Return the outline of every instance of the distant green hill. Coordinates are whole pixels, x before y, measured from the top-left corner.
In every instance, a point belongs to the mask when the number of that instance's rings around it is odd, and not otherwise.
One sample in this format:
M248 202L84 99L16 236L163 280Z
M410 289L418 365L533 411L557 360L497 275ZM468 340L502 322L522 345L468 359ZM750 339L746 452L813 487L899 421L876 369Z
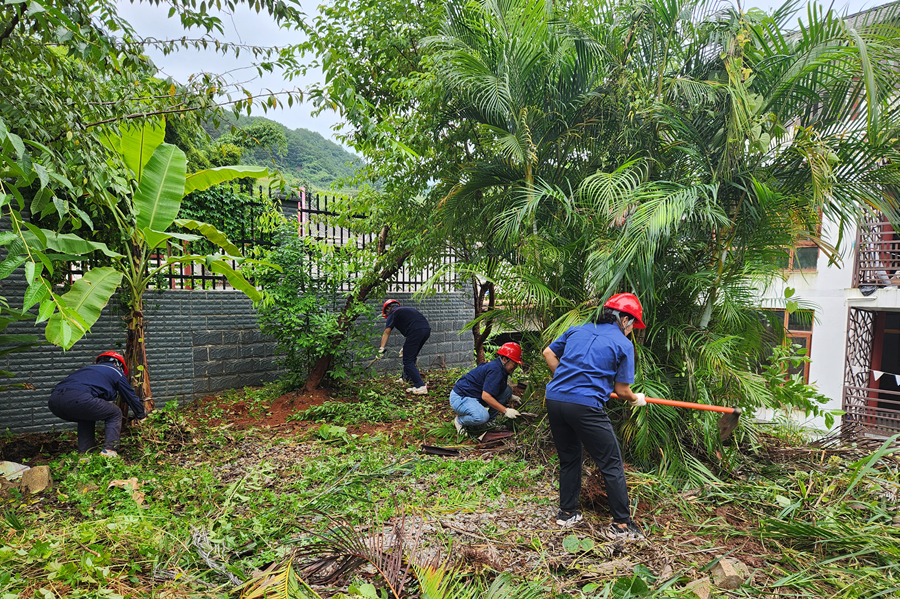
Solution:
M362 163L360 159L337 144L312 131L300 128L292 130L279 123L263 117L240 117L234 124L238 128L233 134L231 123L223 123L217 128L210 123L204 126L214 143L231 143L244 149L241 159L242 164L266 166L277 169L291 185L310 186L314 189L327 189L333 182L352 176Z

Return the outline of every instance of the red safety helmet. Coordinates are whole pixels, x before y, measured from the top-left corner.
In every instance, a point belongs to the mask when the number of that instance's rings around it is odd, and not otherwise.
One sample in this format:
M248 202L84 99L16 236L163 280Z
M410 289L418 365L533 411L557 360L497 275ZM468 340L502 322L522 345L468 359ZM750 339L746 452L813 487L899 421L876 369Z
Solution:
M384 318L387 318L387 310L390 305L395 304L399 306L401 305L399 301L394 299L388 299L388 300L384 302L383 307L382 314Z
M500 356L504 356L510 359L517 364L522 365L522 351L519 344L513 342L509 342L502 345L500 349L496 352Z
M112 351L108 351L101 354L96 358L95 363L99 362L101 358L105 357L112 358L118 361L121 365L125 375L128 376L129 372L128 368L122 355L116 352Z
M641 303L635 295L630 293L620 293L612 296L604 305L604 307L614 309L632 316L636 319L634 326L635 329L644 329L646 327L642 320L642 313L643 311Z

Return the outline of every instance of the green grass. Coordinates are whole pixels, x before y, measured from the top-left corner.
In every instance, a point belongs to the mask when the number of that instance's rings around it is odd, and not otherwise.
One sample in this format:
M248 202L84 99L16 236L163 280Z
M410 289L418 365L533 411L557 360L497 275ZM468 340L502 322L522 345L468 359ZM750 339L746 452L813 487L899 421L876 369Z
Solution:
M651 536L648 544L632 544L610 558L610 544L592 532L609 520L604 511L585 511L590 526L561 532L550 522L556 506L556 464L545 431L529 429L518 437L519 449L477 451L469 440L437 438L426 431L445 431L451 415L441 392L411 401L400 389L373 382L359 385L362 409L376 415L389 404L410 414L391 435L354 434L331 421L328 435L318 426L293 432L188 426L192 410L158 409L136 435L125 437L120 461L66 454L50 462L56 486L34 498L10 491L0 501L4 531L0 539L0 599L59 597L235 597L229 575L247 581L253 572L283 561L295 550L343 520L365 532L378 522L406 515L424 517L429 527L421 536L426 547L460 556L466 547L489 557L487 564L464 559L461 565L469 585L489 585L501 569L540 585L548 597L684 597L683 584L704 575L714 558L725 554L755 563L753 583L715 597L891 597L900 589L900 534L894 522L897 517L898 466L889 451L847 459L834 455L780 463L747 454L742 474L719 485L696 488L646 472L629 471L628 480L637 520ZM420 443L459 445L462 457L448 459L419 453ZM226 394L225 403L263 396L245 391ZM140 501L133 490L109 483L135 477ZM369 583L385 588L379 577L356 577L356 588ZM349 580L335 584L333 591L347 592ZM603 570L620 559L626 570ZM663 563L671 564L671 572L662 577ZM194 541L201 532L206 546Z

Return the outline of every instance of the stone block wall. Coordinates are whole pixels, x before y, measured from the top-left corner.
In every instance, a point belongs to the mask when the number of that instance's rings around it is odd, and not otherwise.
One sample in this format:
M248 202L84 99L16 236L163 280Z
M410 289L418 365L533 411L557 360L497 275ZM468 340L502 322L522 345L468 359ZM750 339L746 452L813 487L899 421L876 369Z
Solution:
M413 293L395 293L390 293L389 297L400 301L402 305L416 308L426 317L431 327L431 335L419 354L418 366L421 371L442 367L471 367L474 363L474 344L471 332L461 330L473 317L473 301L470 295L463 293L452 293L433 296L417 301L412 300ZM393 331L387 343L385 357L374 364L373 368L386 372L402 373L402 363L398 354L404 343L404 337L397 331ZM384 328L384 320L378 317L375 323L360 322L360 326L370 326L374 327L373 344L377 349ZM378 302L373 302L379 312L386 297Z
M169 401L177 401L181 404L228 389L259 385L278 379L274 342L260 333L251 301L238 291L196 291L169 290L148 292L145 296L147 351L153 397L159 408ZM53 387L70 373L93 361L98 354L110 350L124 352L126 311L114 296L89 334L66 353L56 346L47 345L0 358L0 368L16 373L12 382L30 382L35 390L10 389L0 392L0 432L22 433L74 427L54 417L45 406ZM459 332L472 316L472 300L464 293L454 293L412 302L411 293L392 294L400 303L418 308L432 324L432 335L419 357L419 368L424 371L434 367L472 366L473 361L471 332ZM402 367L397 354L403 343L403 336L396 332L390 337L388 356L374 365L380 371L401 373ZM0 296L6 297L11 306L21 306L24 282L13 277L0 283ZM6 334L36 334L43 340L44 326L25 322L10 324ZM359 321L356 326L368 328L375 348L383 330L383 320L378 318L373 322ZM380 310L383 299L373 303Z
M145 296L146 336L148 361L153 397L159 408L169 401L185 403L208 394L231 388L256 385L275 380L279 374L274 364L275 344L260 333L250 300L242 293L234 291L169 291L150 291ZM28 382L35 386L34 390L8 389L0 393L0 432L26 433L73 427L51 415L46 406L52 388L70 373L93 361L98 354L110 350L124 352L126 312L115 295L89 334L68 351L49 345L5 356L0 361L0 368L17 373L12 382ZM13 306L20 305L24 288L6 280L0 292ZM5 331L10 334L34 334L43 338L43 326L29 323L13 323Z

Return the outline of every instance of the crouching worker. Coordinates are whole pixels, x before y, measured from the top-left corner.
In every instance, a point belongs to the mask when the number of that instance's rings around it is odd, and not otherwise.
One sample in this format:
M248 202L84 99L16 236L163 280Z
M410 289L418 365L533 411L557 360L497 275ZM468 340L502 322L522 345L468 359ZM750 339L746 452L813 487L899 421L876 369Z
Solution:
M99 355L94 365L87 366L71 374L54 388L48 403L49 410L56 416L64 420L77 423L79 453L85 453L96 447L95 426L96 421L105 421L105 437L101 455L116 458L123 415L116 403L117 396L120 392L139 420L146 417L144 407L127 379L128 370L124 359L119 353L110 351Z
M498 356L495 360L479 365L456 382L450 394L450 404L457 416L454 421L457 432L462 433L465 429L483 426L494 419L498 413L512 419L519 417L519 412L507 405L513 396L512 389L507 383L508 377L522 361L522 351L518 343L505 343L497 352Z
M582 520L579 505L582 474L582 446L586 448L605 480L609 506L613 522L605 532L610 538L643 539L643 534L631 520L627 486L620 449L605 407L613 391L633 408L646 405L644 394L631 391L635 375L634 346L628 338L634 328L643 330L642 307L637 297L629 293L613 295L605 304L597 322L571 327L544 350L543 355L552 374L552 379L546 388L546 401L550 427L560 462L559 485L559 511L556 524L569 528Z

